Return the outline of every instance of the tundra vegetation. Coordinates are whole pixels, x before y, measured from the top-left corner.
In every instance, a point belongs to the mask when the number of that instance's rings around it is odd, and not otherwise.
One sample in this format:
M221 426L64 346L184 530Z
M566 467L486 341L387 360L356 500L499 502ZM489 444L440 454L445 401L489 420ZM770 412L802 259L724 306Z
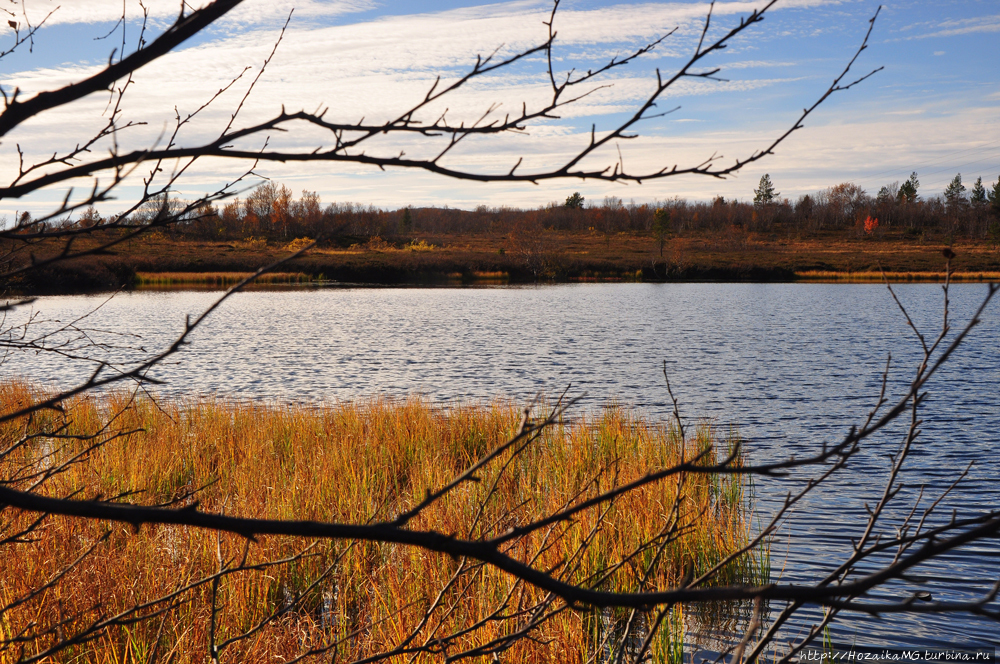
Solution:
M953 278L988 280L1000 273L1000 207L995 194L1000 181L987 191L980 181L967 199L952 181L950 197L919 197L916 173L902 186L893 182L873 197L853 183L843 183L793 202L776 197L771 179L763 180L753 203L718 198L707 204L676 199L639 204L612 197L588 206L579 194L538 209L480 207L470 211L431 207L390 210L357 203L333 203L323 206L318 194L304 190L298 198L283 184L266 181L243 198L235 197L220 207L210 204L200 207L163 195L133 214L143 224L164 207L178 210L176 222L118 246L113 255L97 254L61 262L52 268L34 270L14 284L23 292L60 292L135 287L232 284L256 269L318 240L314 250L257 283L299 283L326 279L377 283L469 281L732 279L788 280L793 278L880 279L883 270L899 279L944 279L938 252L942 245L956 248ZM92 207L54 223L64 230L111 224ZM50 240L33 246L35 258L58 256L64 245ZM13 263L22 267L31 259L22 253ZM81 237L80 248L103 241Z
M593 90L603 76L643 57L673 33L585 71L557 73L556 2L537 47L477 58L465 76L438 82L405 113L376 121L343 123L324 114L282 109L269 119L244 125L240 115L269 58L249 82L237 71L228 87L247 86L214 140L187 139L205 106L176 116L176 124L157 145L128 146L125 109L134 77L240 4L240 0L214 0L194 9L183 3L177 20L155 37L144 26L133 44L124 40L101 69L79 81L29 96L3 85L0 138L17 153L17 174L0 191L2 200L46 193L86 178L90 187L67 191L46 213L20 216L0 232L4 254L0 283L11 293L35 275L226 217L226 206L253 226L232 239L259 257L279 237L285 255L241 280L199 314L188 317L173 342L119 362L98 357L82 320L69 321L53 334L34 325L28 296L6 300L0 342L5 352L52 353L93 362L90 378L56 391L7 380L0 395L0 656L6 661L232 661L274 653L287 660L421 661L504 658L679 662L685 615L708 614L720 601L739 604L746 618L722 645L734 661L756 660L776 644L784 625L806 607L822 607L822 617L776 654L786 661L820 636L830 622L861 613L958 613L997 619L997 585L974 596L957 593L924 601L912 577L928 561L992 541L1000 530L998 511L940 515L937 508L965 475L927 501L904 506L905 519L887 524L882 517L904 500L927 390L939 369L972 333L997 290L992 284L971 319L952 330L946 275L942 326L934 337L912 325L923 356L901 394L881 393L866 419L807 456L764 462L744 458L740 441L686 428L676 399L669 428L613 412L572 422L567 399L516 414L509 406L443 411L414 402L295 409L206 401L164 405L143 397L157 382L150 372L164 361L183 360L183 350L206 317L224 314L225 300L263 274L285 269L317 246L296 233L294 215L275 217L272 198L293 204L285 191L257 187L244 205L232 200L266 163L291 161L416 169L459 179L535 182L559 178L636 182L679 176L724 177L769 156L824 100L869 78L852 74L876 19L843 70L772 142L732 162L709 161L632 173L614 147L659 111L656 104L679 80L714 78L709 58L762 21L773 2L717 29L710 10L690 58L673 73L657 72L652 90L619 125L591 133L568 160L548 168L476 172L451 166L451 148L471 136L484 140L522 132ZM873 436L898 420L905 425L868 518L838 568L806 585L766 581L768 540L806 496L835 487ZM512 116L450 121L439 110L452 92L497 70L522 66L539 75L552 94ZM93 94L110 94L99 132L46 156L10 143L20 127ZM209 157L244 164L244 174L193 201L171 195L194 164ZM750 477L802 476L775 512L748 529L745 498ZM629 208L616 199L588 209L582 197L552 215L587 215L607 247ZM511 248L536 276L545 272L545 236L526 226L510 230ZM294 140L247 147L249 139L292 135L303 126L329 133L327 148L302 149ZM382 231L420 229L422 211L372 212ZM122 212L106 218L92 209L139 180L141 192ZM41 25L17 21L9 19L15 40L0 56L30 47ZM772 201L755 206L741 228L778 223L783 206ZM857 224L858 188L845 185L836 195L844 223ZM436 146L429 157L413 158L385 145L405 136ZM323 219L318 196L304 195L302 216ZM671 232L682 232L687 206L670 213ZM394 245L369 231L372 252L385 252ZM719 200L719 217L747 209ZM407 255L434 254L425 237ZM892 204L920 205L906 193Z

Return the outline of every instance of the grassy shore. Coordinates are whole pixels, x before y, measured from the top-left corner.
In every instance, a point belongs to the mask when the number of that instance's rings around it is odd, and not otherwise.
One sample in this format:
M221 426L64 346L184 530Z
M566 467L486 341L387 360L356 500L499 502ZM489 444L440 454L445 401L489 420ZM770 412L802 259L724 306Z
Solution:
M75 456L94 443L109 440L75 460L36 490L51 495L121 497L148 504L191 504L194 491L201 509L243 516L366 522L393 518L515 432L520 411L507 403L439 408L420 400L375 400L311 408L213 400L159 403L118 394L63 403L65 413L52 412L2 427L0 465L3 479L22 489L32 485L36 473ZM519 628L519 619L496 620L497 612L514 613L544 601L544 594L499 572L404 546L355 541L313 542L264 537L250 544L239 537L173 527L141 528L49 516L32 537L0 547L0 607L27 596L47 579L60 581L0 616L0 637L40 632L63 621L58 631L64 635L97 619L171 592L243 559L250 566L297 555L295 561L226 575L219 583L216 643L246 633L268 616L284 610L280 618L225 647L225 661L286 661L306 649L340 640L337 661L365 656L397 644L413 632L415 644L467 629L451 646L453 652L508 635ZM571 525L538 531L511 543L516 555L569 581L628 591L676 583L687 573L699 574L749 540L749 481L742 476L700 476L666 481L623 496L609 509L584 511ZM544 438L517 456L506 454L479 473L481 481L463 486L419 516L409 527L484 538L572 503L680 460L681 446L675 430L611 407L600 415L550 428ZM166 612L149 620L110 629L57 657L57 662L146 662L155 650L157 661L205 662L212 612L211 583L184 591ZM564 610L553 611L531 638L518 641L504 659L519 662L584 662L616 616ZM727 566L712 583L760 583L767 578L767 559L745 555ZM703 425L687 443L687 453L712 448L708 461L726 453L734 441ZM0 413L34 401L42 394L24 383L0 384ZM656 540L678 495L680 536L666 544L661 559L642 543ZM680 608L655 645L662 657L675 651L684 627ZM3 513L7 533L29 525L34 515ZM28 651L45 647L49 637L27 642ZM29 430L54 432L60 435L24 437ZM93 545L95 552L73 565L83 550Z
M885 271L899 281L938 279L944 274L942 248L950 244L957 255L951 263L959 280L992 279L1000 272L1000 251L985 241L955 240L933 236L912 237L900 233L862 239L846 233L779 234L727 233L686 235L666 240L661 255L659 243L647 234L540 231L528 237L497 234L436 235L424 234L393 238L342 237L328 241L284 267L271 283L296 283L325 280L347 283L394 284L450 284L529 283L539 281L642 281L709 280L725 281L866 280ZM164 287L219 286L285 256L302 245L303 239L268 243L264 240L198 241L162 233L153 233L115 247L113 255L89 256L30 272L16 287L23 292L69 292L126 287ZM61 250L61 245L34 245L33 252L39 258ZM92 240L84 238L73 247L85 248Z
M154 289L163 288L168 289L185 286L228 287L238 283L253 275L253 272L136 272L134 284L139 289ZM259 276L254 282L262 285L308 283L322 279L322 275L316 277L300 272L295 273L283 272L271 272Z
M892 283L913 282L944 282L947 276L945 271L918 271L914 272L872 271L843 272L812 270L796 273L796 281L829 282L882 282L887 280ZM952 281L967 282L995 282L1000 281L1000 271L965 271L952 272L950 276Z

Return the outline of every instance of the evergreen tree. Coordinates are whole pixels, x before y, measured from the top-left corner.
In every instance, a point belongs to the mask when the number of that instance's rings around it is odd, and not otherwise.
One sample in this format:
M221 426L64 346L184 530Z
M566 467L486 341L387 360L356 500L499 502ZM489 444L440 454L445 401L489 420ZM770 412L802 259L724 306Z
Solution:
M908 180L899 187L897 197L900 203L906 203L915 202L918 197L917 191L919 187L919 181L917 178L917 174L914 170L911 174Z
M799 219L804 221L810 219L812 216L815 205L812 197L809 194L801 196L795 207L795 213Z
M994 219L989 225L987 233L989 237L995 246L1000 246L1000 176L997 181L987 192L987 197L990 207L990 212Z
M667 208L657 208L654 213L652 229L655 236L659 242L659 249L660 257L663 256L664 239L669 235L670 229L671 211Z
M987 196L990 206L991 213L1000 221L1000 176L997 181L987 192Z
M977 207L985 205L986 201L986 191L983 185L981 176L977 178L977 179L971 191L971 203Z
M585 198L579 192L575 192L567 197L565 203L565 207L571 209L582 209L584 204Z
M773 202L776 197L780 196L780 193L774 190L774 186L768 174L764 174L761 179L758 188L754 190L755 194L754 201L755 206L767 205Z
M412 231L412 215L409 206L404 209L399 222L399 234L404 235Z
M944 191L944 196L948 203L949 207L960 206L966 202L965 195L966 188L962 182L961 174L958 173Z

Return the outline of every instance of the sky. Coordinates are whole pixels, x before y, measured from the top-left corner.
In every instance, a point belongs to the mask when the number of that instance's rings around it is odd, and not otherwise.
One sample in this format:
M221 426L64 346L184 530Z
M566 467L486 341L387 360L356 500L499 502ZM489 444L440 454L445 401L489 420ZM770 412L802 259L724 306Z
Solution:
M694 201L719 196L748 200L765 172L782 196L793 200L842 182L855 182L874 195L879 188L917 172L923 196L938 195L959 171L967 187L980 175L987 184L1000 178L1000 6L993 0L900 1L881 7L867 48L856 61L848 80L882 67L873 77L828 99L772 155L724 180L691 174L634 184L569 179L531 183L470 183L418 171L333 163L261 164L240 185L244 190L268 177L298 191L318 191L324 203L353 201L387 208L432 205L470 209L480 205L530 207L561 201L577 190L593 203L610 196L642 203L678 197ZM162 144L176 120L198 109L245 69L241 78L182 128L175 143L186 147L214 139L241 107L233 126L246 126L282 111L327 109L328 121L387 121L420 100L436 79L454 81L472 66L478 54L509 54L545 41L551 1L537 0L486 3L457 0L247 0L217 24L137 73L123 100L123 120L138 123L115 137L125 150ZM657 109L671 113L636 124L636 138L618 141L588 160L587 166L612 166L621 159L631 172L691 166L714 156L724 165L764 147L794 124L800 112L819 98L855 53L878 6L875 2L846 0L780 0L764 19L705 61L723 80L683 79L663 95ZM633 114L655 87L657 69L669 76L693 54L709 7L705 2L623 2L563 0L555 17L554 67L558 76L594 68L677 29L650 53L595 80L590 95L561 110L560 118L531 123L524 135L480 138L463 142L445 157L446 165L482 173L504 173L522 158L519 173L555 167L587 145L592 126L599 136ZM8 94L17 86L23 97L79 80L99 70L123 43L121 12L125 6L124 49L131 53L139 36L142 8L132 0L3 0L4 19L37 24L48 15L32 44L0 59L0 85ZM19 145L28 160L64 152L86 139L107 120L109 94L101 92L28 121L0 140L0 180L15 178ZM544 102L550 89L543 60L530 58L470 84L423 114L427 122L446 111L450 122L473 122L493 105L494 117ZM239 176L248 165L224 160L201 160L188 169L176 184L179 197L195 197ZM240 145L307 151L331 144L331 137L299 124ZM366 150L371 154L427 157L442 149L443 143L410 137L383 137ZM41 213L68 194L63 185L22 199L0 201L0 217L13 219L19 210ZM732 27L761 3L716 2L708 38ZM179 0L148 0L147 42L165 29L177 14ZM145 169L98 207L108 213L124 208L138 194ZM273 58L240 108L240 103L292 11L290 22ZM90 157L104 157L111 143L94 144ZM5 27L0 52L11 46L14 31ZM83 179L73 182L75 197L94 183Z

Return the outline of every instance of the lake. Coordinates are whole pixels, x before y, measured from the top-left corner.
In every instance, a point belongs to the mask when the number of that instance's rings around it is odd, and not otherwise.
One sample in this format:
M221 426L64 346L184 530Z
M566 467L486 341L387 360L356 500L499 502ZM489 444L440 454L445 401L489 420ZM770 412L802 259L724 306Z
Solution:
M383 288L334 288L247 292L232 297L192 335L190 344L150 375L166 382L155 390L166 397L202 394L308 403L383 395L421 394L438 404L504 398L525 402L540 393L552 399L564 391L581 398L577 414L617 403L662 419L672 411L663 377L664 361L684 418L737 427L754 462L815 453L825 443L834 443L861 421L876 400L887 356L891 351L890 396L904 392L921 355L920 346L884 286L867 284L705 284L601 284L468 289ZM970 461L975 463L966 482L942 504L941 518L1000 508L1000 305L995 301L967 343L930 384L921 435L909 465L909 486L926 485L927 496L936 496ZM45 297L35 303L33 332L55 330L101 306L47 343L121 365L165 348L182 329L185 314L197 314L218 295L210 292L144 292L102 296ZM901 425L877 435L841 478L804 503L771 545L772 578L803 584L821 576L851 549L846 530L863 521L865 502L877 502L888 463L903 430ZM994 623L965 616L843 617L833 631L835 641L885 647L984 645L997 643ZM983 593L1000 574L1000 545L976 544L914 571L926 584L888 589L900 599L915 588L930 591L936 600L967 600ZM0 372L62 386L90 375L94 363L24 352L6 354ZM937 284L895 286L915 323L931 337L941 328L942 290ZM962 327L987 290L984 285L952 285L950 310L957 327ZM800 479L757 481L758 511L762 520ZM786 629L787 641L820 615L812 611ZM24 322L26 311L7 314L6 325ZM904 509L889 513L887 523L899 522Z

